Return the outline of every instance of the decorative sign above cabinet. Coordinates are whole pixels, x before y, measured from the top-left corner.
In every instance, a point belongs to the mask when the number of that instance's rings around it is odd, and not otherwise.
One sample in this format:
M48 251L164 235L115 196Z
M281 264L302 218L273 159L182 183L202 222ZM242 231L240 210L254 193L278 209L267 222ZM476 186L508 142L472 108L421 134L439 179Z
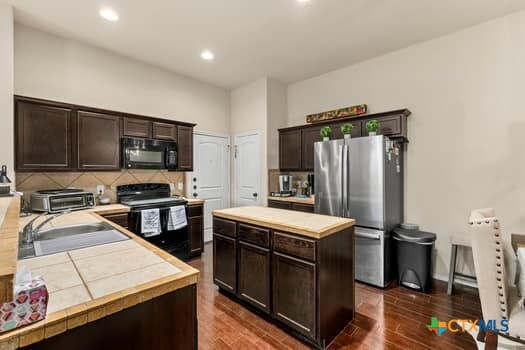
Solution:
M355 106L347 107L329 111L308 115L307 114L306 121L308 123L315 123L329 120L338 118L342 118L361 115L367 112L367 104L361 104Z
M15 162L17 171L92 171L117 170L121 169L121 137L127 136L173 142L177 143L178 168L172 170L193 171L193 129L195 124L136 115L53 101L20 96L15 96Z

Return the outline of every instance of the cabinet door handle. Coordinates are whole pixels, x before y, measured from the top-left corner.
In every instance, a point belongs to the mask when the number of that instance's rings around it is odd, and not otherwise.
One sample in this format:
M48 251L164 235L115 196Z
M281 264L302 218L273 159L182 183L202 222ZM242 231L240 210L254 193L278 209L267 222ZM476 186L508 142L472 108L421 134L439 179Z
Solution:
M253 192L253 197L257 197L258 195L259 194L255 192L254 194Z

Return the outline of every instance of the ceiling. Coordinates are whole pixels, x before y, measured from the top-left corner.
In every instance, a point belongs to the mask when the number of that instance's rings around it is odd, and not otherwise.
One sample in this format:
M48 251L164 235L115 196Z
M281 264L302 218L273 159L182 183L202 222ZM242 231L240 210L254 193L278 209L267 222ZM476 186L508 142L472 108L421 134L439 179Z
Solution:
M308 78L451 32L478 23L525 8L524 0L311 0L302 4L296 0L122 0L6 0L15 7L15 20L20 23L84 42L188 76L223 87L232 88L265 76L289 83ZM109 22L97 15L101 6L109 6L119 13L119 22ZM215 60L208 62L201 60L200 52L209 48L215 55Z

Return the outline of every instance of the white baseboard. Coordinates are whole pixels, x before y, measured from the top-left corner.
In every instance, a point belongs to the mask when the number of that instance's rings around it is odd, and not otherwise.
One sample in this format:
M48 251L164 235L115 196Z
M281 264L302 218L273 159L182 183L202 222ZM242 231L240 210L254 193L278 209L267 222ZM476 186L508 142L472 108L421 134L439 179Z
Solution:
M456 276L455 279L455 283L466 286L477 288L477 284L471 280L467 279L464 278L460 276ZM433 278L437 280L448 282L448 275L435 274L434 273Z

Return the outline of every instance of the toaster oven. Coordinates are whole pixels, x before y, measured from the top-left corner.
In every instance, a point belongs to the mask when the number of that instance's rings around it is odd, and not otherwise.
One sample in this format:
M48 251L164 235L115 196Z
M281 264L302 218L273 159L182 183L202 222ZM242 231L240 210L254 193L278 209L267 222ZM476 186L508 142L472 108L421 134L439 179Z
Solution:
M31 194L31 207L32 211L55 213L70 210L79 210L89 208L93 208L95 205L95 198L93 192L86 192L80 189L62 189L58 190L44 190L36 191Z

